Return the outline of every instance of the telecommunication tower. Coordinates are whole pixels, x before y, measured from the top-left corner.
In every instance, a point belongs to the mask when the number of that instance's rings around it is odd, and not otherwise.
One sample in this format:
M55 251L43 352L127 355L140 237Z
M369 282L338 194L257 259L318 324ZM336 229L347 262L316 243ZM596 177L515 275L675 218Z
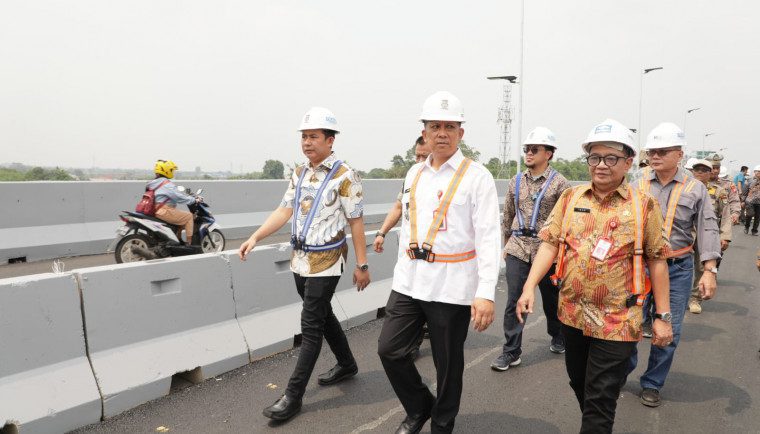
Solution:
M499 126L500 136L500 143L499 156L501 164L497 177L501 176L501 171L506 168L511 149L511 129L513 118L513 114L511 104L511 97L512 85L517 83L517 76L498 76L496 77L486 77L490 80L505 80L502 92L502 104L498 109L498 113L497 122Z

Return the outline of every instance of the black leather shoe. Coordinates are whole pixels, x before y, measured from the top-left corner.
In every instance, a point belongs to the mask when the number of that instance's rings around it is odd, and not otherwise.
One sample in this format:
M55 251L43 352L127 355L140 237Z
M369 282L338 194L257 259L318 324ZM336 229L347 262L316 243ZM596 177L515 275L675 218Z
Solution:
M407 416L397 429L395 433L398 434L415 434L419 433L426 422L430 417L430 413L421 415L413 416Z
M318 385L332 385L354 376L358 373L358 368L355 363L348 367L342 367L337 364L331 369L328 372L318 375Z
M274 404L268 407L263 410L263 415L277 421L285 421L293 417L301 410L303 400L299 399L290 398L286 395L281 396Z
M640 396L640 400L643 405L650 407L658 407L661 403L660 393L657 389L649 388L644 388Z

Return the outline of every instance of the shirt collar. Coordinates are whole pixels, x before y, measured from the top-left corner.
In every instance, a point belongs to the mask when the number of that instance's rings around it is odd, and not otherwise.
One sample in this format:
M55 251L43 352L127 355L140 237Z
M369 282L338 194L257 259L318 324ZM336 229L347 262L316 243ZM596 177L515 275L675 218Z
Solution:
M542 177L547 180L552 169L550 165L547 165L547 167L544 172L543 172L536 177L532 176L529 170L526 170L526 171L522 173L528 178L534 180L538 180L542 178Z
M442 169L444 165L449 165L452 169L456 171L459 166L464 159L461 149L458 148L456 152L441 166ZM426 167L432 170L432 161L433 157L432 152L427 158L424 163Z
M337 159L335 156L334 151L331 151L331 153L326 159L321 162L317 168L322 167L323 167L329 172L332 168ZM308 159L306 162L306 167L312 169L311 163Z
M675 181L681 183L685 183L688 177L684 169L680 168L679 167L673 179ZM656 172L654 170L650 170L649 176L649 180L651 181L655 180L659 181L656 176Z
M616 188L614 192L618 194L624 199L628 199L629 195L629 185L628 181L624 178L621 184ZM582 186L584 195L592 191L592 184L590 183Z

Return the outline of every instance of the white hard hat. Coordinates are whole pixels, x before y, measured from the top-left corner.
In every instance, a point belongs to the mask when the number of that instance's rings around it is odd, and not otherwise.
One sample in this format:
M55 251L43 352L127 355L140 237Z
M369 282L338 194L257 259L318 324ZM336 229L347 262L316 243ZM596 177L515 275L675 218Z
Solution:
M463 106L460 100L450 92L446 91L438 91L427 98L424 103L420 117L420 121L454 121L464 123L465 121Z
M760 165L756 165L753 170L754 171L760 171Z
M686 162L684 166L685 169L689 169L689 170L693 168L695 163L700 160L696 158L692 157L686 161Z
M523 143L523 145L543 145L552 147L556 149L557 147L556 140L555 136L553 132L547 128L543 127L538 127L530 132Z
M636 154L636 150L634 146L634 140L632 131L616 120L610 119L606 119L605 121L597 125L591 130L582 146L583 150L588 154L593 143L598 142L613 142L621 144L631 150L634 156Z
M694 159L692 166L692 168L698 165L702 165L710 169L712 168L711 162L709 160L705 159Z
M727 176L728 175L726 166L721 166L719 173L719 177L722 178L726 178Z
M334 131L338 134L340 132L337 120L331 111L322 107L313 107L308 111L306 112L299 127L299 131L315 129L325 129Z
M682 147L686 146L685 135L683 131L678 126L673 123L667 122L662 122L649 133L644 149L648 150L673 147Z

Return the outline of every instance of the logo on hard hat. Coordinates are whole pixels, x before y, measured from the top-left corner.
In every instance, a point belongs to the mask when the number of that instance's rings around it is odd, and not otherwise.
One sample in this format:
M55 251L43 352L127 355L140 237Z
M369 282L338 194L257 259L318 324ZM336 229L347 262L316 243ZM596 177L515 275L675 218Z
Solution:
M308 114L306 114L304 118L304 123L310 122L309 121L310 115Z
M682 132L678 132L677 135L677 137L681 139L685 139L685 134Z
M611 133L612 127L612 125L600 125L596 127L594 131L595 134L606 133Z
M441 109L446 110L448 110L449 106L449 102L447 99L443 99L442 101L441 99Z
M333 117L332 117L329 116L324 119L329 123L334 124L338 123L337 122L337 120Z

